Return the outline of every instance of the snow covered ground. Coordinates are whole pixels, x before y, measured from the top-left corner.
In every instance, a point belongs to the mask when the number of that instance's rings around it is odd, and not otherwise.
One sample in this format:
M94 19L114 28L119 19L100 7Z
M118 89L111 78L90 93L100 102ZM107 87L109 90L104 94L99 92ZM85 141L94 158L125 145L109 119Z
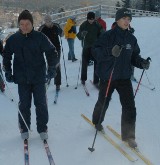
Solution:
M129 161L118 151L100 135L97 136L95 144L95 150L92 154L88 149L92 144L95 133L95 131L81 116L81 112L91 119L93 109L98 96L98 92L88 80L92 79L93 68L91 65L88 69L88 77L87 86L90 93L90 97L87 97L79 81L78 89L73 89L76 87L81 55L81 43L76 38L75 51L76 56L79 60L73 63L67 59L68 46L66 40L62 38L69 87L66 87L66 81L63 62L63 58L61 58L62 72L62 85L57 105L54 104L55 87L52 81L47 93L48 97L49 115L48 132L49 136L48 142L56 165L107 165L129 165L133 164L138 165L146 164L144 162L123 145L121 141L117 140L107 129L104 130L134 158L139 160L134 163ZM146 58L150 56L152 60L150 68L143 76L142 83L155 86L155 90L152 91L141 86L135 98L137 110L136 135L136 140L140 150L154 165L160 165L160 159L159 155L160 151L160 130L159 126L160 114L160 100L160 75L159 71L160 59L160 36L160 18L133 18L131 25L135 28L135 36L137 37L139 45L141 49L141 55ZM6 89L6 95L0 93L0 165L20 165L24 164L23 147L23 142L20 137L18 126L17 113L18 115L17 101L18 103L17 85L12 84L8 84L10 90ZM49 163L42 143L36 129L36 123L35 108L32 103L32 123L31 127L33 131L31 132L29 142L30 165L48 165ZM104 128L106 125L110 125L120 133L121 113L121 106L117 92L115 91L112 97L109 108L106 114L105 121L103 122ZM142 72L140 69L135 69L135 76L138 80ZM115 19L109 18L107 20L108 30ZM135 90L137 84L133 84ZM13 98L14 102L9 101Z

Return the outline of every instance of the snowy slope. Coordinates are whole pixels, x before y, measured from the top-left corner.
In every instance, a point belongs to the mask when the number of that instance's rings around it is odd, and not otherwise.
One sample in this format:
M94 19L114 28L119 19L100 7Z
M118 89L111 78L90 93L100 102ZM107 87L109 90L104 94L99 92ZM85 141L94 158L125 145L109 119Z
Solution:
M55 91L53 80L47 92L48 96L48 102L50 119L48 124L49 132L49 138L48 142L56 165L106 165L129 165L133 164L142 165L145 163L139 159L134 163L129 162L126 158L100 135L98 135L95 144L95 150L92 154L88 149L92 144L95 133L95 130L81 118L81 112L91 119L93 109L98 96L98 92L91 84L88 80L92 79L93 68L91 65L88 69L88 77L87 86L90 93L89 97L86 96L80 82L77 91L75 88L77 82L79 65L80 65L79 60L73 63L67 60L68 45L65 39L62 38L65 59L65 63L67 68L67 75L69 87L66 87L66 82L64 69L63 58L61 58L62 74L62 85L57 105L53 103ZM139 146L140 151L155 165L160 165L160 160L159 156L160 150L160 134L159 123L160 109L159 111L160 103L159 99L160 97L160 77L159 70L160 58L159 54L160 50L160 36L160 18L134 18L131 24L135 29L135 36L137 37L139 45L141 49L141 55L146 58L150 56L152 59L151 67L144 76L141 83L147 84L151 84L155 86L156 90L154 91L149 90L141 86L135 98L137 110L136 135L136 140ZM18 128L17 114L18 110L17 105L18 100L17 85L12 84L8 84L9 88L6 91L6 95L0 94L0 165L20 165L24 164L23 149L23 141L21 140ZM49 163L42 143L36 130L36 119L34 106L32 103L32 123L31 127L33 131L31 132L29 142L30 165L48 165ZM121 114L121 108L117 92L115 91L104 121L103 126L110 125L116 130L120 132ZM81 55L81 43L76 38L75 49L76 58L80 59ZM136 159L138 158L119 141L106 129L106 132L129 153ZM142 72L140 69L135 69L135 75L138 80ZM108 30L115 19L109 18L107 20ZM133 84L135 90L137 84ZM14 102L9 101L13 98ZM147 75L149 79L148 83Z

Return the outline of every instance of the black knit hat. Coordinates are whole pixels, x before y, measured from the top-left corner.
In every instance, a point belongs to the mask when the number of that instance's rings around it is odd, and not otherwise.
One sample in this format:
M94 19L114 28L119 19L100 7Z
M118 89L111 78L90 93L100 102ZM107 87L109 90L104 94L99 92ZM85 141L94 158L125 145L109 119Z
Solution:
M87 17L87 19L92 19L90 20L95 19L95 13L93 12L88 12Z
M29 20L32 24L33 26L33 18L31 13L27 10L23 10L19 15L18 20L18 22L19 24L20 20Z
M132 16L131 11L126 8L123 8L119 9L116 13L115 21L116 21L122 18L127 16L128 18L129 16L131 20L132 18Z

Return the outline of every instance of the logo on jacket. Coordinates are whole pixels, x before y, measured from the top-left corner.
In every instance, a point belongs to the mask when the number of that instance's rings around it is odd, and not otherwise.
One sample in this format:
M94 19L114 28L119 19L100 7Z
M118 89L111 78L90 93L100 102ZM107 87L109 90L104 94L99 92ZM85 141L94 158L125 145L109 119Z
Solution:
M126 44L126 49L131 49L131 45L130 44Z

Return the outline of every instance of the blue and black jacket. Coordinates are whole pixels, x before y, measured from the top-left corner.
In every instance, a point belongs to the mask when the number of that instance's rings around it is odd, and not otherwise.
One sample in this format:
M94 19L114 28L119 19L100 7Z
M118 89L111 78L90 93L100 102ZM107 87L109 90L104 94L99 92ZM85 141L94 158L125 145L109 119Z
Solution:
M114 72L112 78L112 80L125 79L130 79L132 72L131 68L132 64L134 66L142 69L142 62L144 59L139 55L140 53L140 49L138 45L136 37L127 30L123 30L118 26L115 27L115 28L106 32L100 36L100 37L95 43L92 49L93 56L94 56L97 62L96 74L98 75L101 80L108 80L110 76L111 72L114 66ZM119 45L122 46L122 50L120 56L115 58L112 54L112 49L115 45Z
M45 83L46 79L46 64L44 56L44 52L45 53L46 59L48 66L51 66L56 67L58 60L57 52L55 47L43 33L33 30L28 34L24 35L19 31L14 34L9 38L7 39L5 47L3 53L3 64L5 68L6 72L11 72L13 75L14 81L14 82L18 84L22 84L26 83L28 84ZM12 59L13 57L13 74L12 72L12 62L11 64Z

